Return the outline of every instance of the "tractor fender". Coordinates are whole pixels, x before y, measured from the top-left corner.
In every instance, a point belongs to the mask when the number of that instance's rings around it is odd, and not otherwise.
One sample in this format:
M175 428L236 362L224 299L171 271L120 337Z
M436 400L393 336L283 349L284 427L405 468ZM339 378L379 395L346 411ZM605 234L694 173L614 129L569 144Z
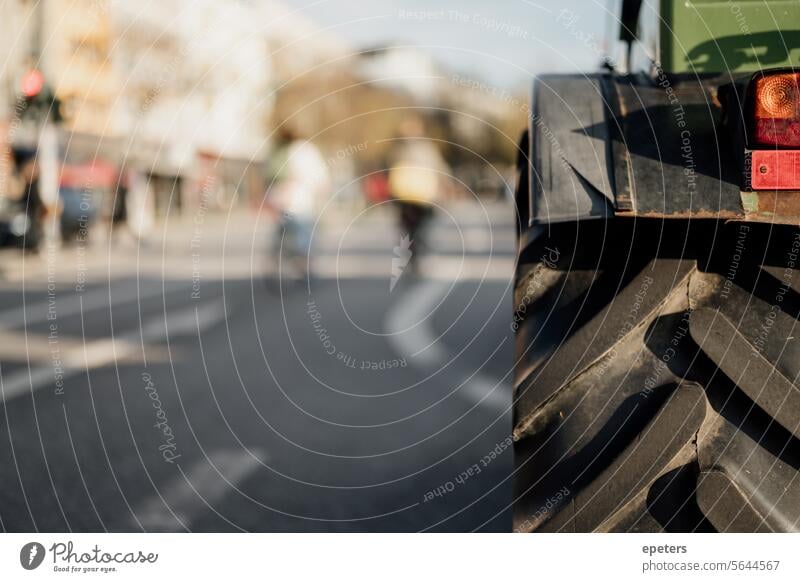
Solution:
M742 192L743 170L738 141L724 122L723 106L717 98L723 79L671 76L620 75L599 73L592 75L545 75L534 80L526 140L520 158L520 176L517 205L523 227L612 217L698 218L783 221L774 215L758 216L745 206L748 194Z

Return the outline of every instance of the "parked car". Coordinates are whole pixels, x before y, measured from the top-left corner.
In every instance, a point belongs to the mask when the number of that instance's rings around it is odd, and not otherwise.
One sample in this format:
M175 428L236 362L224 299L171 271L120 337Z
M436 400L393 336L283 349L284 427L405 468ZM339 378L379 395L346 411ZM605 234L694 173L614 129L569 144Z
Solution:
M19 200L12 199L6 196L0 196L0 246L20 246L27 235L31 230L32 225L23 203Z
M43 210L39 194L38 177L39 171L35 148L12 148L11 154L13 161L13 169L8 169L8 179L4 181L5 188L0 194L0 244L6 246L10 245L36 249L40 241L41 235L40 220Z
M61 185L59 191L61 206L60 224L62 239L67 243L88 239L92 226L102 218L109 218L111 209L107 207L113 201L109 193L116 185L118 174L114 167L101 161L94 161L88 163L63 166L61 173Z
M62 187L59 191L61 206L60 225L63 242L72 242L88 238L90 226L96 221L98 214L98 207L102 200L102 193L92 189L82 189L70 187Z

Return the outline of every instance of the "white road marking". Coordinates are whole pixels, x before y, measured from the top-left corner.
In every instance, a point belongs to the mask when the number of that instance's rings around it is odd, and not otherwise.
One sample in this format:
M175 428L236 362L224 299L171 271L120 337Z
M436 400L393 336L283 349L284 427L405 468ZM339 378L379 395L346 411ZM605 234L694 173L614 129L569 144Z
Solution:
M493 244L495 249L513 249L517 237L513 228L499 228L493 225L490 230L484 225L467 225L459 224L457 229L442 229L437 225L431 230L427 239L428 245L441 253L453 253L460 254L464 251L489 251ZM314 244L322 249L340 250L345 253L349 251L357 251L365 249L381 249L391 252L392 243L396 244L396 226L392 224L370 224L368 228L351 228L346 233L340 229L340 225L320 226L315 234Z
M388 334L387 338L397 352L407 359L410 364L432 371L448 363L451 357L435 334L429 314L444 297L452 285L433 280L424 280L408 290L390 309L386 316L385 328ZM512 403L503 384L476 372L458 389L457 394L483 406L489 407L498 412L508 411Z
M59 372L63 380L85 372L90 369L100 368L121 360L128 360L141 355L141 341L152 342L174 337L190 335L210 327L225 318L225 312L221 301L214 301L198 306L194 306L162 317L154 317L143 324L141 330L137 329L123 333L111 338L106 338L90 341L80 347L75 347L55 353L60 362L61 370L56 370L53 362L23 369L8 375L0 374L0 401L7 402L15 397L55 383L56 372Z
M169 294L176 289L164 288L160 285L147 289L140 289L135 285L131 285L119 290L112 290L109 297L109 291L108 287L93 289L85 293L63 293L67 296L62 298L61 294L56 295L54 305L58 318L66 317L81 313L81 298L83 303L83 312L91 311L102 307L118 305L163 294ZM47 317L52 300L46 299L39 302L26 305L25 309L18 307L0 312L0 326L7 327L17 327L28 324L44 321Z
M192 519L208 511L217 512L213 508L227 493L231 491L250 474L266 461L266 455L260 450L222 450L211 451L209 455L193 464L188 471L176 477L159 490L159 494L145 500L134 512L142 526L149 532L173 532L189 529ZM130 526L139 527L134 519Z
M387 313L386 324L389 339L397 351L417 365L432 368L446 363L448 355L442 344L438 342L433 329L428 321L424 321L449 290L451 285L441 281L426 280L407 290Z
M420 268L427 278L451 282L455 279L460 282L474 281L508 281L514 270L514 257L463 257L423 256L420 260ZM340 280L351 279L385 279L388 286L391 275L391 249L383 256L368 256L346 255L320 257L314 264L314 276ZM272 273L274 268L267 270Z

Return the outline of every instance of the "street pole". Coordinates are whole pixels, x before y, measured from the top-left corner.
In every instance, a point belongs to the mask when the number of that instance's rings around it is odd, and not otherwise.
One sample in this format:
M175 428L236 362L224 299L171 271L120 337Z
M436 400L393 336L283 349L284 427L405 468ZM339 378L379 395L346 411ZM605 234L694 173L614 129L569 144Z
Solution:
M39 194L45 211L45 215L43 232L45 249L57 249L61 240L60 233L59 179L60 158L57 127L51 120L54 114L52 108L45 113L39 129L37 147L37 161L39 168ZM34 6L33 30L31 37L31 60L35 68L49 72L42 62L43 54L43 44L45 24L45 6L46 0L36 0Z
M44 226L44 241L46 249L58 249L60 240L59 175L60 157L59 153L58 134L56 127L49 119L45 118L39 135L38 146L39 182L39 192L46 214Z

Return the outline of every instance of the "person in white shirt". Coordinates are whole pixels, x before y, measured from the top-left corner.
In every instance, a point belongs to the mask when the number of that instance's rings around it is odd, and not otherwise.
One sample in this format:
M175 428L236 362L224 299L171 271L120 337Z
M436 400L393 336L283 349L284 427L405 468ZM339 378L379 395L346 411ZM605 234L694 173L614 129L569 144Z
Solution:
M266 206L275 217L278 225L272 249L276 258L282 248L285 258L300 275L309 276L312 271L311 250L312 236L318 210L331 188L329 169L319 150L312 142L302 139L290 129L284 128L280 133L278 146L272 155L268 165L270 173L266 202Z

